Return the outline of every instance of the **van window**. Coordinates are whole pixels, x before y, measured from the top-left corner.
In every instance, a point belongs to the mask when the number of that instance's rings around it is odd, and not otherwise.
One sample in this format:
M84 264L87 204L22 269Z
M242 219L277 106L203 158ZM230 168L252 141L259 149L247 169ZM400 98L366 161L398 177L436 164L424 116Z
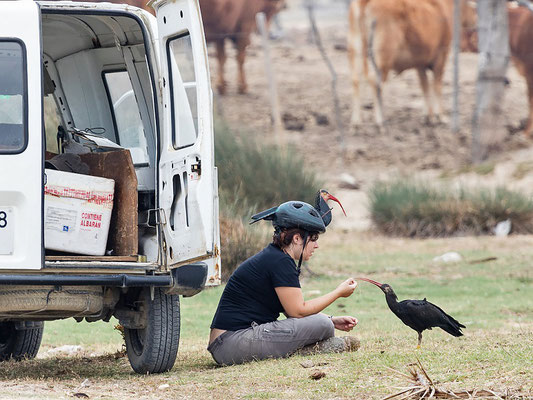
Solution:
M171 93L173 142L174 148L178 149L189 146L195 143L198 133L197 88L194 66L194 62L190 34L187 32L171 39L167 43L167 56L169 64Z
M25 75L25 50L21 42L0 40L0 153L18 153L24 150L27 140L26 113L26 97L25 90L26 86Z
M123 147L129 149L133 162L135 166L145 166L149 165L149 161L147 149L147 143L136 97L127 71L113 71L104 73L104 79L111 105L112 112L119 143Z

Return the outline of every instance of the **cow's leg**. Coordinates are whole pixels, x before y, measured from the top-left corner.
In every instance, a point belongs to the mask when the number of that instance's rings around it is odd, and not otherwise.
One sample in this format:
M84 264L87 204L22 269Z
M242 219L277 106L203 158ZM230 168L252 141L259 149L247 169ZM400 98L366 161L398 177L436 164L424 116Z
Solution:
M433 97L430 92L430 88L426 71L424 67L419 67L417 70L418 75L426 106L426 124L431 125L434 123L433 105L432 106Z
M440 58L435 64L433 70L433 92L432 90L433 103L435 106L436 114L436 118L438 122L447 123L447 119L443 116L442 90L442 84L445 64L447 59L448 51L442 53Z
M373 87L374 101L375 121L380 130L382 130L384 124L383 103L383 83L386 79L386 73L382 73L376 68L376 78L370 82Z
M246 51L246 47L248 46L249 42L247 35L242 35L237 41L236 45L237 53L238 75L239 73L238 80L238 93L243 94L247 93L247 84L245 75L244 66Z
M361 91L364 80L364 57L366 57L363 51L363 38L360 26L359 4L353 1L350 5L348 42L348 56L350 68L350 72L352 87L352 110L350 126L355 128L362 122L361 113Z
M225 46L225 39L220 39L216 41L216 51L218 62L217 91L218 89L219 94L224 95L226 92L226 83L224 77L224 67L226 59Z
M530 138L533 132L533 76L528 77L530 78L526 78L527 83L528 87L529 112L527 123L524 132L525 135Z
M374 101L375 121L380 130L382 130L384 121L383 112L382 90L384 82L387 80L388 70L385 66L386 62L380 59L381 54L375 50L381 47L376 43L381 37L376 38L376 20L372 20L369 27L368 44L367 51L368 61L370 65L368 69L368 80L373 89Z

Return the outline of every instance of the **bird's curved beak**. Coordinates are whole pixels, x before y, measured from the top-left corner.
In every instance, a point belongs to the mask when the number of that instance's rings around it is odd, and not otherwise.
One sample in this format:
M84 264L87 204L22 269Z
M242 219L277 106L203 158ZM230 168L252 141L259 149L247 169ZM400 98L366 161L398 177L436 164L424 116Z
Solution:
M347 215L340 201L334 196L328 193L327 194L327 199L332 200L338 203L340 206L345 216L347 216Z
M380 289L382 286L382 284L378 282L367 278L361 277L357 278L354 279L358 280L361 280L366 281L375 285L379 287Z

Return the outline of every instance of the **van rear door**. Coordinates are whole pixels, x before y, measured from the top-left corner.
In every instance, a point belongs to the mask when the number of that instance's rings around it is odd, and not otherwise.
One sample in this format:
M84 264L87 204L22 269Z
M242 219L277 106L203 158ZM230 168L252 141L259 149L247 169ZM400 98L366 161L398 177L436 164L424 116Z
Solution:
M0 12L2 19L0 26L0 269L41 269L43 262L43 198L42 95L41 80L42 70L40 28L40 11L37 3L30 1L1 1Z
M161 110L161 130L159 169L159 206L163 213L162 223L166 248L167 261L170 266L210 257L215 252L214 231L218 224L215 220L217 196L214 156L212 110L212 96L207 59L207 52L198 2L194 0L178 0L174 1L156 0L151 3L156 12L158 27L161 64L160 92L164 94Z

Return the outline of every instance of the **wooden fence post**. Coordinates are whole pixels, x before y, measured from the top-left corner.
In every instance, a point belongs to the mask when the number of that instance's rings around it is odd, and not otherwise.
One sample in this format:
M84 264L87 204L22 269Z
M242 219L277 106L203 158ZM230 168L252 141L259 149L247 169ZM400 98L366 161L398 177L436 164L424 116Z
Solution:
M459 57L460 48L461 26L461 0L454 0L454 9L453 32L453 91L452 114L452 132L458 133L460 129L459 122Z
M472 121L472 163L478 163L486 158L491 147L497 147L502 141L505 135L505 128L503 124L502 111L505 76L510 57L508 23L507 2L499 0L485 0L477 2L479 48L478 69L478 76L476 88L476 104Z
M337 75L333 66L325 51L316 23L314 13L314 2L311 0L306 0L304 4L308 10L308 14L311 27L311 32L313 33L314 39L319 51L331 74L331 83L334 107L335 117L338 136L338 141L341 148L341 162L344 163L346 149L344 137L344 129L341 117L340 104L337 89Z
M266 18L264 13L262 12L256 14L256 24L261 35L265 61L265 69L268 81L271 110L271 119L275 136L276 144L279 146L284 147L284 141L282 137L283 126L282 126L277 89L277 85L273 71L270 53L270 47L268 38L268 34L266 26Z

